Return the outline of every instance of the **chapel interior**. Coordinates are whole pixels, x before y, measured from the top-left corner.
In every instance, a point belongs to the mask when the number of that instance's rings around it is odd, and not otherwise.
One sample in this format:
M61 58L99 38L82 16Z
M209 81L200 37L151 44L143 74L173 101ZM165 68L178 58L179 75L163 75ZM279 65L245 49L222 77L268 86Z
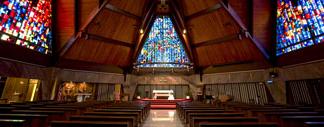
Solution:
M324 52L324 0L318 0L0 0L0 127L324 127Z

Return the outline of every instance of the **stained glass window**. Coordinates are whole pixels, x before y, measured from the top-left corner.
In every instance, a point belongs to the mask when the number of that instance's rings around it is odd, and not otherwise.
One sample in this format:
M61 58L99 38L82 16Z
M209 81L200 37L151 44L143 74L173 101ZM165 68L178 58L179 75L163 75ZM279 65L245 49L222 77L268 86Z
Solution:
M177 32L176 32L171 19L169 16L157 16L149 33L148 37L147 37L139 56L137 61L138 67L187 67L189 63L189 60L182 43Z
M44 54L48 54L51 53L52 33L51 34L52 16L52 8L51 4L52 0L0 0L0 40L22 46L30 49L35 50Z
M277 53L276 51L277 56L306 47L310 46L315 45L324 41L324 7L323 9L324 4L324 0L277 0L277 29L276 27L277 35Z

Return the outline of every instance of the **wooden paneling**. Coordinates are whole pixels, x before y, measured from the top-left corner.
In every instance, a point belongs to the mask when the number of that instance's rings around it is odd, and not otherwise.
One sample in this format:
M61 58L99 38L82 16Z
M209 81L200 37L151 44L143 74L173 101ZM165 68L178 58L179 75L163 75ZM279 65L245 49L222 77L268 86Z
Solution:
M67 53L65 57L65 58L75 60L90 62L101 64L115 65L118 66L123 67L127 66L130 59L129 60L129 55L130 49L126 47L122 46L114 45L94 40L89 40L81 39L76 42L76 43Z
M259 32L256 35L263 45L268 49L271 47L269 36L269 29L265 29L269 19L266 18L267 21L263 21L258 24L253 20L262 20L262 14L268 14L266 7L264 12L250 12L254 9L258 11L264 6L267 7L271 5L262 5L260 2L255 4L250 5L252 2L248 0L228 0L229 4L233 7L238 16L234 19L230 13L223 6L214 11L206 13L184 21L188 31L188 35L194 51L197 52L198 67L202 67L237 64L238 63L246 64L246 62L257 62L256 66L262 63L267 64L259 49L252 43L251 39L245 38L241 27L254 28L253 31ZM111 65L122 67L132 66L131 56L136 55L133 51L136 51L134 45L139 45L136 40L140 22L133 18L121 13L123 12L143 17L147 13L143 10L147 10L150 0L110 0L109 4L121 12L115 12L110 9L103 9L91 22L84 32L96 36L98 40L84 36L80 39L76 40L75 44L68 50L64 58L68 59L100 64ZM180 0L178 1L182 8L178 8L180 13L184 12L184 17L196 13L214 6L221 3L219 0ZM79 7L80 12L78 14L82 27L92 10L98 7L99 2L96 0L80 0ZM206 42L213 42L221 39L221 43L213 43L208 45L198 46ZM121 42L130 43L129 47L117 44L115 44ZM115 40L115 43L104 42L104 40ZM238 17L243 21L238 23L235 21ZM249 8L253 5L253 9ZM63 32L69 33L67 30ZM262 7L256 7L260 5ZM239 38L243 38L241 41ZM251 26L253 22L253 27Z
M219 0L181 0L181 4L183 4L183 9L185 16L191 15L192 14L203 10L213 6L219 2Z
M269 51L271 51L271 46L274 42L275 44L273 37L271 36L275 35L275 28L274 30L275 25L273 20L275 20L275 17L271 17L275 15L271 14L276 12L272 12L272 6L271 8L273 2L270 2L273 0L262 0L264 1L257 0L253 0L253 34L256 39L259 40L260 44L262 44L264 48L268 50Z
M136 15L139 16L141 16L144 9L143 9L145 5L145 3L149 0L111 0L110 4L118 8L126 11Z
M252 23L251 20L252 15L249 11L249 6L253 6L251 5L249 5L251 0L228 0L228 1L230 5L235 11L238 14L242 21L245 26L250 27L248 26ZM261 2L260 0L259 2Z
M192 42L195 44L202 42L211 40L219 38L221 38L224 36L231 35L240 31L240 28L236 24L231 18L226 11L223 8L213 13L198 17L188 22L190 27L189 29L191 34Z
M91 13L95 8L99 8L99 4L98 0L79 0L79 12L78 12L80 23L79 29L80 29L82 25L86 23L88 18L89 18L89 16ZM73 1L71 0L66 0L69 1Z
M74 0L57 0L57 7L56 12L57 18L56 16L57 22L56 21L57 33L57 40L57 49L61 49L68 41L74 33L75 23L74 25L75 16L74 12L75 6Z
M136 25L136 20L133 19L119 14L117 13L111 12L108 10L103 10L98 16L89 26L88 32L92 34L96 34L104 37L111 38L117 40L126 42L133 43L134 36L134 32L136 32L135 26L133 25Z
M205 46L196 48L198 54L199 64L199 65L204 67L214 65L218 65L234 63L238 62L255 61L261 60L263 59L261 54L260 53L252 43L250 39L245 38L242 40L236 40L224 43L214 44L216 45Z

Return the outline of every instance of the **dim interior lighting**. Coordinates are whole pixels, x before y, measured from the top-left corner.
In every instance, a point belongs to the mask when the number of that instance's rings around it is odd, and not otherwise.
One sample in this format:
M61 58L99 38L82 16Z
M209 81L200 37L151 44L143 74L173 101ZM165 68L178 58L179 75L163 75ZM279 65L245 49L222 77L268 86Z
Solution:
M143 34L144 33L143 29L140 29L140 34Z

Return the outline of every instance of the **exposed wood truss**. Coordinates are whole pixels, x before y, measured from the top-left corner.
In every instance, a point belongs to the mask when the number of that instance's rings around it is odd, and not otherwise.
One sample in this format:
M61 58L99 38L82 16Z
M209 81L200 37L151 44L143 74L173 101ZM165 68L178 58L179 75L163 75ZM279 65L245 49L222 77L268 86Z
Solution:
M211 13L218 10L218 9L222 8L222 5L219 3L211 7L200 11L185 17L186 20L190 20L204 15Z
M113 39L100 36L100 35L91 34L87 33L83 33L85 34L85 38L87 39L91 39L100 41L110 44L118 45L127 47L132 48L134 48L134 44L129 43Z
M148 35L150 28L153 24L153 21L155 16L154 11L156 6L155 2L151 2L153 3L150 5L149 9L144 17L142 21L142 25L141 23L140 28L141 29L143 30L143 34L138 36L137 40L137 44L134 51L132 58L132 62L136 61L142 47L143 47L145 39Z
M105 5L109 3L110 0L105 0L102 5L102 6L99 7L92 11L89 17L86 22L81 28L80 32L77 33L69 39L69 41L65 44L63 48L59 50L59 52L60 56L64 56L66 53L73 45L80 36L81 38L82 32L82 31L86 31L85 30L97 16L101 11L101 9L102 11L104 7L105 9Z
M244 31L247 31L247 29L244 24L236 13L228 3L224 2L220 2L221 4L230 15L236 22ZM265 49L258 41L257 43L257 40L253 38L249 32L247 32L246 35L251 39L254 44L260 51L267 60L270 61L270 55L268 54L271 54L267 51Z
M202 42L198 43L193 45L193 47L197 48L198 47L207 46L217 44L223 43L234 40L238 40L238 39L242 38L242 37L241 33L237 33L237 34L228 35L220 38L215 39Z
M128 17L136 19L136 20L141 19L141 17L137 15L133 14L129 12L114 6L110 4L106 4L105 7L107 9L113 12L121 14Z

